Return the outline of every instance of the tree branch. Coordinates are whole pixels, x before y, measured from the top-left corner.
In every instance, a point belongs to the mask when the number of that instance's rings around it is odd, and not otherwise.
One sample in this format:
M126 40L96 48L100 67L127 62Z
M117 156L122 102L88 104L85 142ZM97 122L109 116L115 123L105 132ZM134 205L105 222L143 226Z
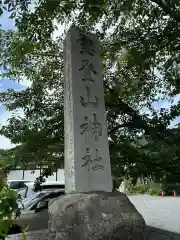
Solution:
M142 119L142 118L136 110L135 110L123 101L122 99L117 96L116 99L117 103L116 104L110 103L107 106L111 108L114 108L114 111L118 114L122 113L127 114L132 118L131 122L137 123L142 126L140 128L144 129L147 133L149 132L150 128L146 122L146 121ZM111 91L112 96L116 94L114 92L106 83L106 88L107 88L110 93Z
M158 137L159 141L160 141L167 145L169 145L168 141L165 139L163 134L159 134L158 130L159 128L156 129L156 128L149 126L147 122L142 118L137 111L132 108L127 104L123 102L124 101L117 96L116 95L116 99L117 103L115 104L111 103L106 105L109 107L113 108L117 115L122 113L125 114L129 114L127 115L131 116L131 121L127 123L121 124L117 124L117 126L112 128L109 132L110 136L112 134L120 128L123 127L128 127L130 126L135 129L141 129L145 131L145 135L151 136L152 139L157 139ZM113 94L111 95L115 95L114 91L107 85L108 90Z
M161 0L149 0L154 3L155 3L167 14L175 20L179 22L180 22L180 14L179 14L175 11L171 9L171 6L167 5Z
M109 135L113 134L115 132L120 128L126 127L130 127L133 123L132 122L128 122L123 124L118 124L114 127L111 128L108 132Z

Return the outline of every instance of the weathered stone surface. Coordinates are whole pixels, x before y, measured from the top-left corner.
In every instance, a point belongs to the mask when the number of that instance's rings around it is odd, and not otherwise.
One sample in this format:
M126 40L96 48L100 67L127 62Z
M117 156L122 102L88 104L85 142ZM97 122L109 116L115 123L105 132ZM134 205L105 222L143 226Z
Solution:
M98 192L94 192L90 193L79 193L69 194L59 198L49 204L49 240L110 240L144 240L145 228L146 227L144 219L142 217L129 200L123 193L116 192L112 193Z
M65 145L64 149L65 165L65 185L67 193L76 192L102 191L111 192L112 188L111 168L110 164L108 140L105 111L103 81L101 71L100 46L98 38L92 34L88 35L82 34L76 27L71 27L68 32L64 44L64 124L64 129Z

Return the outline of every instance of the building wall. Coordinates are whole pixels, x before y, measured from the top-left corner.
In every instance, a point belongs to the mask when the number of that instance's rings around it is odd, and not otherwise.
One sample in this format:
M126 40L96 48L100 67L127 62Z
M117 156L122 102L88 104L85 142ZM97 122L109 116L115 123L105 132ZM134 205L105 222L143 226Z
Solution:
M15 169L17 170L13 170L8 174L7 179L8 180L28 180L33 181L38 177L40 176L40 169L32 170L34 171L30 170L26 170L24 171L21 169ZM53 175L48 177L47 180L52 181L60 181L64 182L64 169L57 169L57 173L55 172L54 171Z

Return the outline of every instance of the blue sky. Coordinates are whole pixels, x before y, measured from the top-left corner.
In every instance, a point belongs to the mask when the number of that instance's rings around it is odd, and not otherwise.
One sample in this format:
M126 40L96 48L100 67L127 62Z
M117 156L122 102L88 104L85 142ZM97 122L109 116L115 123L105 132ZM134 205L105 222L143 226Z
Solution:
M21 90L25 88L26 87L25 84L16 82L6 79L0 79L0 91L5 91L8 89ZM15 29L14 24L14 23L12 20L8 19L8 15L7 12L4 12L3 16L0 19L0 24L1 24L3 29L6 30L12 29L11 30ZM11 112L6 111L5 107L0 103L0 125L6 123L8 118L10 118L12 114ZM0 136L0 148L4 148L5 149L9 148L13 146L9 140L9 139L6 138L2 136ZM22 114L21 112L20 110L20 114Z
M28 84L28 82L26 81L20 83L16 82L6 79L0 79L0 91L5 91L8 89L13 89L17 91L24 89L25 89ZM8 13L7 15L6 11L0 19L0 23L2 24L2 27L4 30L13 29L11 30L15 29L14 24L14 23L12 20L8 19ZM0 102L0 125L5 124L6 124L7 120L7 119L11 117L12 113L7 111L6 110L2 104ZM0 150L1 148L6 149L10 148L13 146L10 141L10 140L2 136L0 136ZM153 107L157 109L157 110L161 108L165 108L170 106L168 102L169 101L160 101L156 103L154 103ZM180 122L180 117L179 117L174 121L173 121L171 125L173 126L174 125L178 122ZM180 94L174 98L174 103L175 103L180 100ZM19 114L22 114L22 111L19 111ZM62 31L62 29L59 29L59 31Z

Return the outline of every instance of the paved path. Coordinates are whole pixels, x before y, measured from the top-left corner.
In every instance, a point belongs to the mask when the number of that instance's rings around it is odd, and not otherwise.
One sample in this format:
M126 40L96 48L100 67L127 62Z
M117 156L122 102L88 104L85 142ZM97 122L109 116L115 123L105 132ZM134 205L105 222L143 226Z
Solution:
M129 198L139 212L141 213L145 220L147 225L155 227L174 232L179 233L180 233L180 197L175 197L177 198L171 197L163 197L165 198L152 196L144 195L140 195L138 196L129 196Z

